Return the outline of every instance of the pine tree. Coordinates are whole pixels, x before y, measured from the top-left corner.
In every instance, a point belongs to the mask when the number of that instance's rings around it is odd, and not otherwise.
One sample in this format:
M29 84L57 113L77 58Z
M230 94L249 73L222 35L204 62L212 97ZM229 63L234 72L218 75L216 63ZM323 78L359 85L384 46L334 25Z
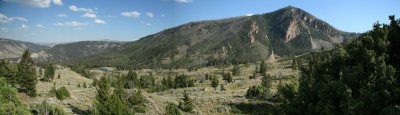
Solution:
M0 113L6 115L26 115L30 114L30 112L26 106L21 102L17 96L17 93L15 88L11 87L12 86L8 84L5 78L2 78L4 77L0 75Z
M21 92L23 92L32 97L36 96L36 85L37 81L36 72L34 67L32 67L33 63L32 58L31 60L29 50L25 50L20 61L18 65L17 79L19 86L20 86L18 90Z
M216 89L217 88L219 84L219 81L218 76L217 78L216 76L212 78L212 82L211 83L212 87Z
M130 70L127 75L126 77L127 79L125 80L127 80L124 87L128 89L131 89L137 87L135 86L139 86L139 81L137 77L137 73L131 70Z
M103 76L99 81L96 88L97 92L95 104L94 103L97 113L103 115L107 115L111 114L108 108L108 106L110 106L107 102L110 97L111 97L110 92L111 94L110 84L107 79Z
M223 75L223 81L224 79L226 83L230 83L233 82L232 74L229 72L225 73Z
M235 65L232 70L233 75L235 76L239 76L241 73L240 67L237 65Z
M46 67L44 76L42 80L45 81L50 81L54 79L55 74L55 70L54 66L50 64L51 65L47 65Z
M186 112L189 112L193 110L193 105L192 98L191 100L187 92L185 91L184 90L184 95L183 102L180 102L179 106L178 107L182 110Z
M266 65L265 61L262 61L260 65L260 68L259 73L261 74L265 74L267 71L267 63Z
M176 105L177 104L172 103L168 103L168 105L166 107L166 114L164 115L182 115L182 114Z

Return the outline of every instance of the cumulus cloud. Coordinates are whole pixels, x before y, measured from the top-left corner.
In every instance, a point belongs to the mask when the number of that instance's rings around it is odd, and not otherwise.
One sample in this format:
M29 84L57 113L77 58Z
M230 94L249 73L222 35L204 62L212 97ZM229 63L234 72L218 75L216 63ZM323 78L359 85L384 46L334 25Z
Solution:
M247 14L244 15L246 16L250 16L255 15L251 13L247 13Z
M69 6L69 8L71 11L80 12L93 13L94 11L92 9L88 8L78 8L77 6L73 5L71 6Z
M123 16L130 17L139 18L141 14L142 13L140 13L136 11L131 11L133 12L122 12L121 15Z
M63 4L62 0L4 0L2 1L9 2L13 2L26 5L33 7L43 8L47 8L51 6L52 2L53 3L56 5L62 6Z
M36 27L43 28L44 28L44 26L40 24L37 24Z
M150 12L147 12L144 14L151 18L155 17L154 16L154 14Z
M21 27L23 29L29 29L29 26L28 26L24 24L22 24Z
M50 6L51 0L4 0L2 1L9 2L13 2L22 4L31 6L33 7L46 8Z
M147 23L144 25L148 26L152 26L152 24L151 23Z
M28 22L26 21L29 21L25 18L19 17L9 17L1 13L0 14L0 23L10 23L14 21Z
M192 0L175 0L175 2L182 3L189 3L194 1Z
M96 19L93 21L98 24L106 24L106 22L104 20Z
M89 25L89 23L83 22L85 23L81 22L72 21L72 22L57 23L56 23L52 25L59 26L64 26L77 27Z
M62 6L63 4L62 0L53 0L53 3L56 5Z
M57 14L58 17L68 17L68 15L66 14Z
M80 17L91 18L97 18L96 14L90 13L86 13Z

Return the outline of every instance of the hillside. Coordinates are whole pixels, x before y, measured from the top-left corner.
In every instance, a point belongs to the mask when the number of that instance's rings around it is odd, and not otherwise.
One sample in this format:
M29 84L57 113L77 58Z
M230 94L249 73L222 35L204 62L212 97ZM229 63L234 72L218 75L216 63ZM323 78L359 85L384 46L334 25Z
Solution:
M28 42L26 42L15 40L0 38L0 59L13 58L17 58L21 56L23 54L24 50L28 49L32 52L38 52L45 49L48 49L49 47L32 43Z
M122 43L118 42L108 41L79 41L81 42L77 42L61 44L56 45L51 48L32 54L32 57L38 60L43 61L52 61L59 62L67 60L74 59L87 56L91 56L100 53L109 51L114 48L119 48Z
M113 65L150 68L155 67L185 67L226 64L231 63L235 64L242 63L255 62L261 60L266 60L272 57L281 57L297 55L315 50L332 48L337 44L356 36L357 34L340 31L312 15L298 8L290 6L265 14L216 20L193 22L165 30L155 34L144 37L134 42L127 43L117 50L112 52L109 52L73 61L79 63L86 63L98 65Z

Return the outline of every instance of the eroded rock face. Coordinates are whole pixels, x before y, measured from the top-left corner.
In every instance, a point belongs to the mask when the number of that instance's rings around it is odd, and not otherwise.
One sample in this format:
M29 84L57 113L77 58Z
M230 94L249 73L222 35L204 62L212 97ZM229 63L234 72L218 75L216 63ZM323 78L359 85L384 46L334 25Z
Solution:
M255 37L256 33L257 35L259 30L257 24L257 23L253 21L251 26L250 29L250 30L248 34L250 43L250 47L252 47L254 42L256 38Z
M296 23L298 23L297 19L295 19L291 21L290 20L288 28L286 32L285 42L287 42L291 40L297 36L297 34L298 36L300 32L298 28L298 24Z

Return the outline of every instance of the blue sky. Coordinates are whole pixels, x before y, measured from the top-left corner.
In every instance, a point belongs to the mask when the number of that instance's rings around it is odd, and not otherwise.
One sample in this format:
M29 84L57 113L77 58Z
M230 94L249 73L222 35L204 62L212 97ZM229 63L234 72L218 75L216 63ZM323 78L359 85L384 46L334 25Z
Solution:
M88 40L97 40L108 39L122 41L133 41L145 36L156 33L162 30L193 21L220 19L231 17L244 16L248 14L259 14L271 12L290 5L304 10L325 21L340 30L351 32L364 32L370 30L374 22L388 23L388 15L395 15L400 18L400 0L292 0L0 0L0 37L25 41L46 43L79 41Z

